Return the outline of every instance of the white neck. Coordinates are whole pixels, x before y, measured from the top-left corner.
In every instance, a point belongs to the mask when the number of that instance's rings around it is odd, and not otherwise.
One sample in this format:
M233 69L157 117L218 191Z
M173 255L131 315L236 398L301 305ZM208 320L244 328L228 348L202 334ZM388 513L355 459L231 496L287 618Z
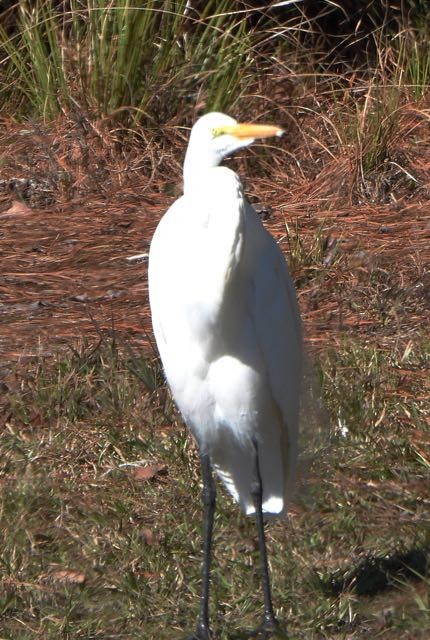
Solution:
M184 195L195 189L198 189L200 184L202 184L207 173L210 169L218 166L222 160L222 156L206 147L201 147L195 144L189 144L184 161L183 171Z

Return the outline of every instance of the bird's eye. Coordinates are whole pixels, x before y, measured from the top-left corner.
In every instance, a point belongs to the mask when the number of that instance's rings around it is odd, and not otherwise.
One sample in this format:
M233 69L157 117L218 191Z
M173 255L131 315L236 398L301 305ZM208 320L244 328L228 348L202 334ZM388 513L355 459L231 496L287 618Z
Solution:
M220 127L216 128L213 128L212 130L212 134L213 138L215 138L221 136L224 132L225 131L221 128Z

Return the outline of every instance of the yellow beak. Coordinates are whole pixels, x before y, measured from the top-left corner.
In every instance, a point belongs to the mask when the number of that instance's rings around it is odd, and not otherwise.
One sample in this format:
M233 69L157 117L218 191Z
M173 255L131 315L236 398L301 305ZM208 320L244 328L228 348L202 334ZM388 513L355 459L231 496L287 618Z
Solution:
M277 126L273 125L268 125L248 123L239 123L237 124L223 127L223 133L231 135L239 139L254 138L252 139L264 138L274 136L283 136L284 130Z

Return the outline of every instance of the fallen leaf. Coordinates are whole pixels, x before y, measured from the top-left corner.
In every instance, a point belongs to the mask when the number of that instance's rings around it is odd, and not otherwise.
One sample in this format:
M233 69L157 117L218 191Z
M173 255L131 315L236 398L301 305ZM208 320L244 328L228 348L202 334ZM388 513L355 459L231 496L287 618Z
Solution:
M22 202L14 200L11 205L0 217L3 217L17 215L24 215L31 214L32 210L26 205Z
M167 475L167 466L161 462L157 464L149 465L145 467L138 467L133 470L133 474L136 479L140 481L144 481L151 480L157 475Z
M157 427L157 433L165 434L169 434L176 428L174 424L172 423L167 423Z
M148 528L142 528L140 531L141 536L143 540L147 545L152 546L157 543L157 539L156 536L152 530Z
M150 579L158 579L162 577L162 573L158 572L153 573L145 571L140 574L143 578Z
M40 411L33 409L31 415L29 422L34 426L39 426L41 425L43 421L43 417Z
M46 578L56 582L67 584L84 584L86 580L85 574L76 570L71 570L68 569L56 571L47 575Z

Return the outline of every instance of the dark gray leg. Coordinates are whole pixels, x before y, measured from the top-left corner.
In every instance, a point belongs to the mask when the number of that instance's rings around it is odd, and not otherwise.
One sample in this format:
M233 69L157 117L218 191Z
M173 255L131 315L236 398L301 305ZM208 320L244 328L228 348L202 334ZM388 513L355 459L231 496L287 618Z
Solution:
M202 500L204 507L203 560L202 581L202 586L199 617L195 634L188 640L210 640L209 619L209 602L210 572L213 524L216 501L216 491L214 483L209 455L203 452L200 457L203 483Z
M263 488L258 456L258 447L257 442L254 442L254 476L251 489L256 515L256 523L258 535L261 567L262 584L264 599L264 615L262 624L255 633L255 635L269 636L280 627L274 613L272 601L270 581L264 526L262 507L263 499Z

